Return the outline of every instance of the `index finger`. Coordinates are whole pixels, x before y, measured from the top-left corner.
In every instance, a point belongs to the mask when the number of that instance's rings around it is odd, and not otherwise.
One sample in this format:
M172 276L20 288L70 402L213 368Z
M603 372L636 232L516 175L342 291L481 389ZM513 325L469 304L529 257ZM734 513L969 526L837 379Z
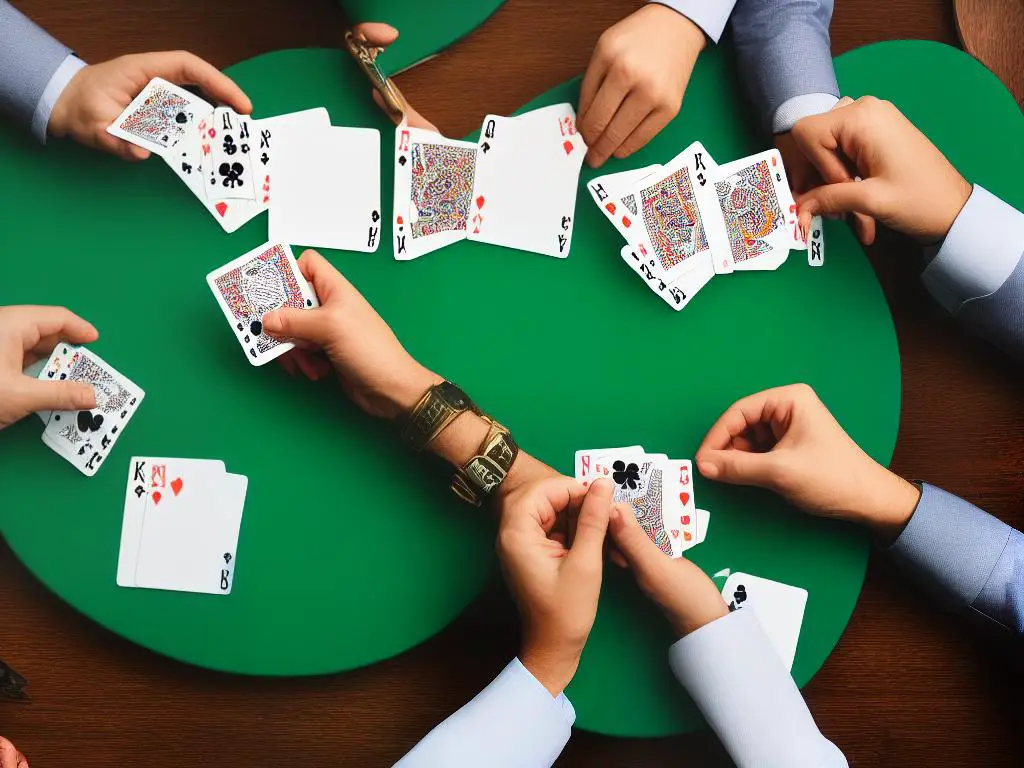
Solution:
M399 35L398 30L391 26L385 23L375 22L364 22L355 26L352 31L357 35L361 35L366 42L373 46L380 47L386 47L394 43Z
M724 412L709 430L697 452L699 453L705 450L723 450L731 445L733 439L743 434L747 428L762 422L764 418L764 411L769 395L769 390L748 396L737 401Z
M197 56L185 51L176 51L163 53L151 54L152 60L146 62L148 74L160 76L179 85L188 84L199 86L202 90L219 102L228 105L241 114L251 114L253 104L239 86L230 78L215 67Z
M42 339L52 337L62 339L75 344L92 342L98 338L98 333L93 325L64 307L44 306L23 306L18 309L24 327L31 329L32 336L25 339L34 346Z

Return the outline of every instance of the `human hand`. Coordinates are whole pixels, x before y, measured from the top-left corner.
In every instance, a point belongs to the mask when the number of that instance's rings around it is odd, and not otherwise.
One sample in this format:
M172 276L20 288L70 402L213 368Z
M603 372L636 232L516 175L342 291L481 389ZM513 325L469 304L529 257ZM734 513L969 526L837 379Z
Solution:
M617 506L613 511L609 526L611 537L625 563L631 568L642 591L661 608L679 638L729 613L718 589L700 568L685 558L671 558L664 554L643 530L629 507Z
M914 512L920 495L917 488L875 462L846 433L811 388L803 383L766 390L739 400L728 409L711 428L696 455L698 470L708 479L767 488L812 514L848 520L870 526L883 535L895 538Z
M338 374L343 388L357 405L372 416L391 419L409 411L429 388L442 380L414 360L403 347L387 324L352 284L316 251L306 250L298 261L300 271L313 286L321 307L307 310L284 308L268 313L263 319L263 329L274 337L294 340L302 346L281 357L282 363L292 375L298 370L317 381L329 373L331 367L311 352L324 352Z
M396 29L387 24L375 22L367 22L358 25L353 28L354 33L361 36L372 46L384 49L395 42L399 35ZM407 110L406 115L408 126L422 128L440 133L437 127L425 118L406 101ZM387 114L383 99L377 90L373 88L372 95L375 103Z
M599 167L611 156L624 158L642 148L678 114L695 63L706 42L703 31L683 15L665 6L651 2L607 30L599 38L581 85L577 125L589 148L586 161L593 167Z
M107 133L109 126L154 77L159 77L179 85L196 85L218 102L230 106L240 113L249 114L252 110L251 102L241 89L229 78L207 62L188 52L174 51L123 56L104 63L85 67L76 74L60 96L52 112L48 128L50 134L57 137L69 136L83 145L105 151L131 161L145 160L150 155L149 151Z
M47 410L88 410L96 407L95 392L91 386L81 383L39 380L22 374L24 368L44 357L48 357L58 343L85 344L95 341L99 335L93 326L64 308L35 306L0 307L0 430L35 412Z
M0 768L30 768L27 760L15 747L10 741L0 737Z
M792 133L795 144L816 168L825 184L797 197L801 228L806 232L812 215L852 213L870 216L895 229L924 241L937 241L943 239L972 192L972 187L925 136L891 103L866 96L854 101L843 98L831 112L803 119L794 126ZM867 245L874 239L873 230L868 240L862 239Z
M528 484L512 492L501 501L498 553L507 582L519 609L523 627L521 662L553 695L558 695L572 679L595 618L603 573L603 548L612 502L612 484L605 479L593 483L588 490L572 479L559 476Z

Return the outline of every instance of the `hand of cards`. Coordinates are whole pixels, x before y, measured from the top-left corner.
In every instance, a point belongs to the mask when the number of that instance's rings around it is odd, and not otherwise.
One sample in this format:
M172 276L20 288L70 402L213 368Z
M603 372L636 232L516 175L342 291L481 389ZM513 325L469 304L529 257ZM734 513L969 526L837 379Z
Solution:
M610 478L615 486L613 500L631 507L643 530L666 555L679 557L687 550L704 541L709 526L710 514L695 507L691 461L669 459L665 454L646 454L639 445L620 448L593 449L577 451L575 457L575 479L586 486L598 478Z
M575 112L569 104L555 104L514 117L486 116L477 144L449 139L431 131L408 127L404 122L395 129L394 255L397 260L410 260L466 238L564 259L570 252L579 172L588 147L575 129Z
M117 570L117 584L121 586L214 594L230 594L236 562L235 558L248 481L244 476L226 473L224 462L182 459L133 457L130 462Z
M668 163L597 177L587 186L595 202L628 243L619 251L622 258L654 291L676 310L682 309L716 275L748 270L776 270L785 262L792 247L804 251L808 247L797 222L797 209L789 187L780 153L773 149L719 167L700 142L694 142ZM814 220L811 229L818 233L810 265L821 266L825 257L820 219Z
M233 232L259 214L269 209L269 229L274 240L319 247L374 252L379 244L380 199L380 143L378 130L332 127L327 109L319 108L257 120L224 107L215 108L200 97L156 77L107 130L112 134L161 156L227 233Z

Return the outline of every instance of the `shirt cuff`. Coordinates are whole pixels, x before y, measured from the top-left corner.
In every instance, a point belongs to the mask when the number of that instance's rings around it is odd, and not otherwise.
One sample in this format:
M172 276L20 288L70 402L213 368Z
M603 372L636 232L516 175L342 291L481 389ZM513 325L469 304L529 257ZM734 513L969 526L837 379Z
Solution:
M842 753L820 733L795 683L752 611L748 608L735 611L704 626L675 643L669 651L669 661L675 675L686 689L722 742L737 766L765 768L819 768L848 765Z
M805 117L826 113L833 109L839 100L837 96L830 93L812 93L792 97L780 105L776 110L772 119L772 133L776 134L790 131L797 122Z
M991 576L1006 546L1012 530L1009 526L964 500L933 486L922 483L920 500L906 528L888 550L891 555L920 574L929 585L937 588L941 594L955 604L965 607L974 603Z
M717 43L721 37L737 0L718 0L712 3L705 0L648 0L674 10L687 18L700 28L710 39Z
M86 66L85 62L70 53L54 73L47 84L33 114L31 128L33 133L41 143L46 143L49 121L53 110L62 93L73 78L80 70Z
M954 221L938 253L922 274L922 279L929 291L946 310L955 315L967 302L993 294L1000 288L1015 270L1024 252L1024 214L976 184L967 202Z

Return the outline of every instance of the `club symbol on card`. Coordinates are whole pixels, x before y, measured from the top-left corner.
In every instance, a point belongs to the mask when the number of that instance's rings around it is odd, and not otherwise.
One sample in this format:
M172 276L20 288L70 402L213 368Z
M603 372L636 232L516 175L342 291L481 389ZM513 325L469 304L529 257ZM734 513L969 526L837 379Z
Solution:
M242 178L244 171L244 167L241 163L235 162L230 164L226 163L222 163L219 167L218 172L220 176L224 177L222 185L230 189L242 186L244 182Z
M77 416L77 423L79 430L84 433L98 431L102 425L104 420L102 414L93 414L89 411L80 411Z
M614 482L623 489L636 490L640 481L638 464L631 462L628 464L621 460L616 460L612 466L613 471L612 476Z

